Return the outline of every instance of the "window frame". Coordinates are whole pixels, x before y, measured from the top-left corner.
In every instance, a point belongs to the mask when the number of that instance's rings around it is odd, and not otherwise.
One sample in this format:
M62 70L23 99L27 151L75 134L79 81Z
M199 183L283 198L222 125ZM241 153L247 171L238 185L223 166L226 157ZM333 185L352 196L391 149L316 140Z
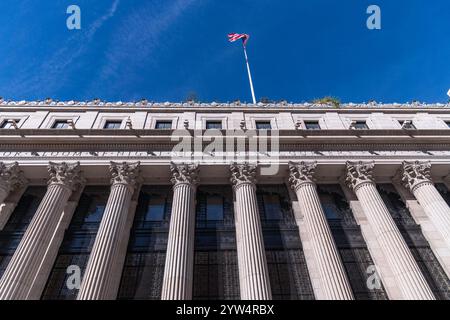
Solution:
M322 130L322 127L320 125L320 121L318 120L304 120L303 122L305 130ZM313 124L318 126L315 128L309 128L308 126Z

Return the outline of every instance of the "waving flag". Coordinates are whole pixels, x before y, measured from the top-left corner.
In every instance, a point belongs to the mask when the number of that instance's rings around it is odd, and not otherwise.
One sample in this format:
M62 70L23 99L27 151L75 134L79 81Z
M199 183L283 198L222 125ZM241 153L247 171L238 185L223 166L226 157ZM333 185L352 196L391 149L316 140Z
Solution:
M246 45L250 37L248 34L229 33L231 34L228 34L228 38L229 42L235 42L238 40L242 39L243 41L243 46L244 52L247 68L250 86L252 96L253 104L256 104L256 99L253 84L248 57L246 47Z
M228 33L228 38L230 42L234 42L241 39L243 40L244 47L246 45L248 40L249 40L250 36L247 34L230 33L229 35Z

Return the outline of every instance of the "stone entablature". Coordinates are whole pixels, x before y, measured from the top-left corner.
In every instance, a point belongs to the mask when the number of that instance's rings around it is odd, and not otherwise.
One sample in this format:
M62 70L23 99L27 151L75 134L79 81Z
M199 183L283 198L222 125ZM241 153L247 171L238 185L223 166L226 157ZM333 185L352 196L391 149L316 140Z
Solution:
M107 121L121 121L120 129L155 129L157 121L170 121L173 129L205 129L207 121L220 121L223 129L241 129L243 124L247 130L256 129L256 121L269 121L273 130L286 130L305 129L305 122L317 120L322 130L348 130L354 121L365 121L368 129L396 129L401 130L402 126L399 121L409 121L417 129L449 129L450 115L450 104L343 104L338 108L326 105L308 104L289 104L285 103L271 104L260 104L255 105L234 103L229 104L217 103L202 104L188 103L160 103L138 102L134 103L92 101L88 102L79 102L71 101L65 102L49 101L33 102L21 101L17 102L0 100L0 125L9 120L14 120L18 129L50 129L56 121L69 120L73 123L75 129L103 129Z

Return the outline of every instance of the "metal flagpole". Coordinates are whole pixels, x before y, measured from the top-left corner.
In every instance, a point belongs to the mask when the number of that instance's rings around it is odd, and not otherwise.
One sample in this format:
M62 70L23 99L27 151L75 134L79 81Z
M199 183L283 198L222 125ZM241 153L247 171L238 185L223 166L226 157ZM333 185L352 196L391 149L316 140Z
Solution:
M250 68L250 67L246 50L245 42L243 40L243 45L246 62L247 66L248 74L251 90L253 102L253 104L256 104L256 101L254 89L252 79Z

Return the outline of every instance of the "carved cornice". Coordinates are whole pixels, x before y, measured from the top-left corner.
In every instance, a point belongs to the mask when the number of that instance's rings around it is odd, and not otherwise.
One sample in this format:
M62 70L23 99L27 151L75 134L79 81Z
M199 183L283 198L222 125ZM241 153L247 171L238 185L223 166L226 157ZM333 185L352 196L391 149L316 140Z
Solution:
M81 170L79 162L73 163L65 163L67 162L58 163L50 162L48 166L48 172L50 177L48 181L48 185L61 185L66 187L72 190L76 190L79 186L85 182L84 178L82 177Z
M373 176L374 162L365 162L361 161L357 162L353 162L347 161L346 166L346 182L349 188L355 191L363 184L368 183L375 183Z
M183 163L176 164L178 163L171 162L170 170L172 175L171 182L176 186L182 184L187 184L191 185L195 187L199 181L198 175L199 171L199 168L197 164L193 164L191 163L187 164Z
M257 165L252 165L248 163L236 164L238 163L234 163L230 166L231 176L230 180L234 187L238 187L244 184L250 184L255 186L257 182L256 176L257 170Z
M371 109L375 110L386 109L423 109L450 108L450 104L434 103L436 104L427 104L418 102L401 104L399 103L390 103L386 104L373 102L369 103L343 103L338 108L329 104L305 103L296 103L278 102L264 103L260 102L256 104L236 102L228 103L210 102L212 103L203 103L187 102L183 103L161 102L151 102L145 99L139 101L127 102L119 101L115 102L105 101L99 99L95 99L88 101L62 101L50 99L31 101L21 101L5 100L0 97L0 107L37 107L41 108L50 107L84 108L88 107L95 108L137 108L135 107L154 109L162 108L167 109L178 109L182 108L197 109L213 108L219 111L224 108L247 108L254 109L255 107L264 108L291 109L330 109L334 110L351 109Z
M424 184L432 184L431 173L431 163L428 161L423 162L417 161L410 162L408 161L404 161L402 167L402 181L405 187L413 192L419 187Z
M298 163L290 162L289 165L290 176L289 177L289 182L291 183L291 187L295 190L306 184L314 184L314 178L315 170L317 166L317 162L303 162Z
M27 183L27 181L24 176L17 162L12 163L10 164L6 164L0 161L0 186L8 192L18 188Z
M131 163L123 162L122 163L110 162L109 170L111 175L111 185L115 185L120 184L126 185L134 189L140 182L140 162L135 163Z

